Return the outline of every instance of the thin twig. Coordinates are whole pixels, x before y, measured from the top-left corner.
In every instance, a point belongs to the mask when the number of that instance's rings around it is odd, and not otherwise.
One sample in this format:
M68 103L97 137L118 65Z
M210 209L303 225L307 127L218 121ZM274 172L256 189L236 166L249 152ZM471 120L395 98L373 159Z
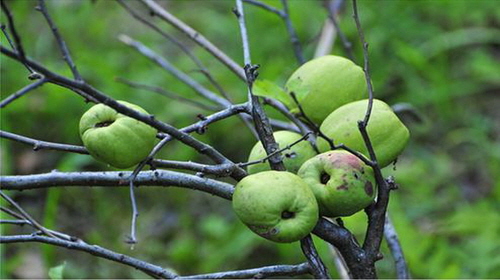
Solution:
M45 3L45 0L38 0L38 6L35 8L43 14L56 39L64 60L72 72L73 76L76 81L81 81L82 77L78 71L76 66L73 61L68 48L65 42L60 34L58 29L47 10Z
M173 99L204 110L213 111L220 109L214 106L208 105L190 98L186 98L180 95L166 90L162 88L158 87L130 81L126 79L119 77L115 77L115 81L125 84L131 87L145 90L158 93L169 98Z
M139 215L139 213L135 196L134 185L134 181L130 179L129 184L129 192L132 209L132 214L131 227L130 236L127 238L126 243L131 244L131 248L138 242L136 236L136 227L137 219Z
M215 175L219 177L225 177L232 173L233 169L237 166L241 166L242 165L226 164L212 165L202 164L190 161L188 162L183 161L165 160L156 159L151 162L152 166L161 168L180 169L195 171L204 174L208 174Z
M177 46L185 53L186 53L191 60L196 64L200 71L209 81L226 99L230 100L229 96L225 90L222 87L214 78L210 73L203 63L192 53L190 49L174 37L170 35L162 30L157 26L140 15L126 4L126 2L122 0L118 0L118 3L123 7L136 19L147 26L152 29Z
M262 8L270 12L274 13L282 18L286 17L285 16L283 11L269 5L267 5L267 4L257 0L243 0L243 2Z
M0 191L0 196L12 206L21 214L24 219L30 222L33 226L41 231L46 235L55 238L57 238L45 228L41 225L35 220L19 205L2 191Z
M275 155L290 149L294 146L303 141L310 136L312 132L309 132L304 135L297 140L280 149L277 150L269 154L265 157L260 159L248 162L238 164L238 166L243 167L245 167L251 165L262 163L268 160Z
M10 44L14 51L16 51L23 60L25 58L25 54L24 49L22 45L20 36L19 36L15 27L13 17L4 0L0 1L0 3L1 7L5 14L7 18L9 29L14 39L14 44L5 30L5 28L1 28L4 33ZM36 78L34 74L36 74L26 63L22 63L27 69L30 73L30 77L32 77Z
M33 90L47 82L48 80L44 78L41 79L33 83L28 85L16 92L12 94L0 102L0 108L3 108L15 100L19 98L25 94Z
M48 244L73 250L86 252L94 256L100 257L135 268L149 275L165 279L170 279L179 277L175 273L163 268L146 262L129 256L106 249L96 245L90 245L81 240L74 241L70 241L59 239L36 235L16 235L12 236L0 236L0 243L4 244L15 243L38 242Z
M387 211L386 216L384 231L385 238L395 262L396 272L398 279L409 279L410 276L407 263L405 259L399 239L395 228L389 216L389 214Z
M302 135L312 131L309 127L304 124L301 120L294 116L284 104L275 99L271 98L264 97L263 100L263 104L265 105L269 105L277 110L296 125L300 130Z
M81 146L72 145L49 142L39 140L23 136L8 132L0 130L0 137L13 140L22 143L33 145L33 150L36 151L44 149L53 150L83 154L89 154L85 147Z
M337 21L338 14L341 7L344 3L344 0L331 0L326 4L327 6L328 16L336 31L339 36L340 40L341 38L342 45L347 56L350 60L354 62L356 61L353 50L352 45L352 44L346 36L344 32L341 30Z
M168 61L164 58L160 56L144 45L138 41L135 40L126 35L123 34L119 35L119 40L125 44L134 48L142 54L156 63L161 67L169 72L173 75L178 79L190 87L203 97L209 100L225 107L230 106L230 102L207 89L183 72L175 67Z
M226 66L241 79L245 81L245 74L242 68L235 62L223 52L214 45L201 34L171 14L153 0L141 0L153 13L153 14L158 16L185 34L199 45L205 49Z
M306 60L305 60L300 42L300 41L291 21L290 16L288 5L288 0L281 0L281 1L283 8L283 19L285 23L292 45L297 61L301 64L305 63Z

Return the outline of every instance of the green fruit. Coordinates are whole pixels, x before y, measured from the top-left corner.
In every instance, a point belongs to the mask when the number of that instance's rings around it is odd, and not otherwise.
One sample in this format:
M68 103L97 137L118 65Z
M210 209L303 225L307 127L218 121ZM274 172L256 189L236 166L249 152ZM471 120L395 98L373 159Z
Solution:
M291 76L286 83L285 89L288 93L294 92L306 115L313 121L319 124L334 110L347 103L366 97L367 89L365 77L362 68L353 63L352 61L343 57L331 55L327 55L312 60L299 67ZM299 113L299 109L297 107L289 109L294 113Z
M256 174L250 175L242 179L236 186L232 200L233 209L240 220L250 228L255 233L267 239L277 242L293 242L301 239L310 233L318 221L318 206L315 197L311 190L303 180L298 176L292 173L284 171L266 171Z
M368 123L367 130L380 167L382 168L388 165L396 159L402 152L408 143L409 137L409 132L405 125L398 118L389 105L380 100L374 99L371 116ZM369 157L365 144L357 124L359 120L363 120L367 109L368 100L366 99L347 104L337 109L328 116L320 126L320 130L327 136L333 139L336 145L342 143L351 148L362 153L366 156ZM322 139L318 139L318 147L321 152L330 150L328 143Z
M320 215L330 217L349 216L367 207L374 201L375 193L375 182L372 169L355 156L343 150L334 150L318 155L305 162L300 169L298 174L309 186L312 190L315 196L319 206Z
M298 143L289 149L282 152L283 161L288 172L296 173L302 164L308 159L316 155L316 153L311 145L308 141L305 140ZM298 140L302 137L300 134L288 131L278 131L272 134L279 145L280 149L284 148ZM267 156L265 149L263 147L261 142L257 142L252 149L249 156L248 161L261 160ZM254 164L248 166L248 173L253 174L271 169L268 162L264 162L262 163Z
M94 158L117 168L125 169L133 166L137 164L148 156L155 144L157 130L149 125L127 116L119 113L110 107L103 104L97 104L92 107L82 115L79 126L80 136L85 146L89 152ZM119 103L144 114L148 114L145 110L138 106L124 101L118 101Z

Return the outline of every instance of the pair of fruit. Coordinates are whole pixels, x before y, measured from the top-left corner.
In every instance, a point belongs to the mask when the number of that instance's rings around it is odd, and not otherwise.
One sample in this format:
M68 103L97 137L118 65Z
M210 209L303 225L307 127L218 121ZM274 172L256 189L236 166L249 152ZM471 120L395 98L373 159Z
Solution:
M375 185L372 169L364 164L360 159L346 151L336 150L314 156L305 162L300 168L297 175L286 171L265 171L247 176L237 184L233 196L233 208L237 216L253 231L263 237L276 242L293 242L301 239L312 231L320 216L337 217L351 215L368 206L373 202L375 195Z

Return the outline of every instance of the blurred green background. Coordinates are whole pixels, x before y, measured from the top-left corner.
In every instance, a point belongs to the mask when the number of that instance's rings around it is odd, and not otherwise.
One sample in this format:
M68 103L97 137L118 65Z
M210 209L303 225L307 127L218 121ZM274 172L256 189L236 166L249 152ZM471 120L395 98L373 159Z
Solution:
M410 103L422 118L420 122L405 115L401 116L412 133L410 144L395 166L384 169L385 175L394 175L400 187L393 193L389 209L414 278L500 278L500 6L498 1L359 1L360 18L370 49L371 74L377 97L391 104ZM86 241L169 268L183 275L240 269L275 264L292 264L305 261L298 244L276 244L256 236L237 220L228 201L190 190L175 188L143 187L136 190L139 211L138 232L139 244L132 250L124 242L129 231L131 210L127 188L70 187L8 193L46 227L80 237ZM126 34L144 43L204 85L214 90L189 58L172 44L134 19L114 1L47 0L48 9L66 41L76 63L85 80L110 96L138 104L164 121L180 128L197 120L196 114L210 112L143 90L133 89L115 81L116 77L161 87L190 98L205 102L189 88L117 39L118 34ZM52 85L45 85L0 110L1 129L41 140L81 145L78 133L79 116L91 106L71 91ZM2 245L1 278L45 278L51 268L64 264L63 278L142 278L146 276L133 269L83 253L39 244ZM260 77L282 85L297 66L284 24L277 16L254 6L245 5L253 62L261 64ZM163 6L204 35L241 65L243 60L239 28L232 12L233 0L205 1L161 1ZM44 173L56 169L64 171L110 170L88 156L51 151L35 151L29 146L1 138L1 175ZM57 45L41 14L34 10L37 1L6 1L13 14L27 54L56 72L69 76L70 72L61 58ZM210 126L207 133L196 137L211 144L235 162L243 162L256 140L238 118L231 118ZM290 0L289 4L293 22L308 59L312 57L326 13L320 1ZM185 43L202 61L235 102L244 102L247 86L205 51L163 22L152 18L161 28ZM1 55L1 100L30 83L26 69L11 59ZM191 149L173 141L162 150L160 158L210 163ZM349 2L339 18L341 28L353 43L358 63L363 60ZM377 263L380 277L395 278L393 261L384 243L384 259ZM366 222L364 213L345 219L346 225L362 239ZM330 248L322 241L315 239L318 248L332 275L336 275ZM2 234L28 233L31 229L2 225ZM345 55L338 39L331 53ZM139 2L127 1L135 9L145 12ZM282 118L276 111L266 108L271 117ZM280 9L280 1L264 1ZM9 44L2 35L2 46ZM3 13L1 23L7 23Z

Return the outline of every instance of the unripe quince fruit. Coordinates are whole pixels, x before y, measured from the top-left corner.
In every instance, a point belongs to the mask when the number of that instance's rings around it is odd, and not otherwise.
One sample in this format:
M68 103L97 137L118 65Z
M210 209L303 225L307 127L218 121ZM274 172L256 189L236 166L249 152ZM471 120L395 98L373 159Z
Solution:
M309 186L312 190L315 196L319 206L320 215L330 217L349 216L369 206L374 200L376 194L375 183L372 169L355 156L346 151L340 150L334 150L316 156L305 162L299 170L298 174Z
M252 231L261 236L272 241L285 243L297 241L309 234L317 223L319 217L318 212L318 206L315 197L311 190L303 180L298 176L292 173L284 171L266 171L251 175L242 179L236 186L232 200L233 209L241 221L249 227Z
M92 156L96 159L117 168L123 169L131 167L137 164L148 156L155 144L157 130L149 125L127 116L119 113L112 108L103 104L97 104L92 107L82 115L79 125L79 132L84 145ZM144 109L136 105L123 101L118 102L141 113L148 114Z
M283 162L288 172L296 173L302 164L308 159L316 155L316 153L311 145L308 141L304 140L291 147L291 148L282 152ZM281 149L293 143L302 137L300 134L288 131L278 131L272 134ZM259 160L267 156L266 152L261 142L257 142L251 150L248 161L252 161ZM264 162L262 163L254 164L248 166L248 173L253 174L271 169L268 162Z
M364 98L366 95L367 89L365 77L362 68L355 64L350 60L343 57L331 55L327 55L312 60L299 67L291 76L288 80L285 86L285 90L289 93L294 92L306 115L313 121L319 124L334 110L347 103ZM293 113L299 113L299 108L290 108Z
M388 165L396 159L401 153L407 145L409 138L409 131L392 110L390 106L380 100L374 99L371 115L368 123L367 130L380 167L382 168ZM337 109L328 116L320 126L320 130L327 136L333 139L336 144L342 143L351 148L362 153L366 156L369 157L364 141L358 127L358 121L364 119L368 104L368 99L349 103ZM321 152L330 150L328 143L323 139L318 139L317 145Z

